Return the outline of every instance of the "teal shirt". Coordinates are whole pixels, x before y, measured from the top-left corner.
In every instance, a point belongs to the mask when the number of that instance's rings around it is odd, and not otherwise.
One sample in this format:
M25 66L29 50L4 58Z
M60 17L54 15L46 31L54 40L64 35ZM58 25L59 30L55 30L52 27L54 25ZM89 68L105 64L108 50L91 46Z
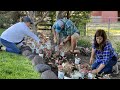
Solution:
M76 32L79 32L77 28L73 22L69 19L63 18L65 19L58 19L61 20L63 22L65 26L63 30L61 30L59 34L62 39L63 37L66 38L67 36L71 36L72 35ZM53 26L54 29L56 29L56 21Z

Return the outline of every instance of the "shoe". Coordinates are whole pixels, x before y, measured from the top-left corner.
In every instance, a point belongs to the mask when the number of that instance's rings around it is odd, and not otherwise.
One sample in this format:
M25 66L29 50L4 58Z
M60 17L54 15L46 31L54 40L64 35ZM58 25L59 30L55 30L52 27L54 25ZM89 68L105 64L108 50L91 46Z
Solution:
M0 46L0 50L1 52L1 47L3 46Z
M2 46L1 49L1 50L6 51L6 47Z
M120 58L116 61L119 62L120 62Z
M71 49L70 52L70 53L75 54L80 54L80 51L78 50L74 50L74 51L73 53Z
M117 62L116 65L113 66L112 70L113 74L119 74L119 70Z

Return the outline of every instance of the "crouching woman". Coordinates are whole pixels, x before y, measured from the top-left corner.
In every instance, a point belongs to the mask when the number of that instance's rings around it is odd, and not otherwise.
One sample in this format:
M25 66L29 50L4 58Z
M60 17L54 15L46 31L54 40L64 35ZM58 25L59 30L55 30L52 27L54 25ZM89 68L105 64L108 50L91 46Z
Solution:
M114 48L113 48L111 43L110 42L107 38L107 36L104 30L100 29L98 30L97 30L94 37L94 41L92 47L92 51L90 60L90 64L92 64L92 73L96 74L105 73L107 74L112 73L112 68L117 62L117 55L114 50ZM93 64L94 58L95 56L95 61Z

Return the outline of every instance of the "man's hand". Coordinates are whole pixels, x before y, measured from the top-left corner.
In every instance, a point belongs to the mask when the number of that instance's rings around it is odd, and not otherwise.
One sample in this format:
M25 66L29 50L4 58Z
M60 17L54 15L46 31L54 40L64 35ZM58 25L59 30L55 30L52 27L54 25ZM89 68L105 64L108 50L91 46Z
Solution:
M64 44L62 41L59 46L59 49L61 49Z
M64 44L64 42L62 42L61 41L60 46L63 46Z
M57 43L57 41L55 37L54 39L54 43Z
M65 43L71 40L71 36L66 36L68 37L63 40L64 42Z
M40 40L39 43L36 43L36 47L40 47L42 43Z

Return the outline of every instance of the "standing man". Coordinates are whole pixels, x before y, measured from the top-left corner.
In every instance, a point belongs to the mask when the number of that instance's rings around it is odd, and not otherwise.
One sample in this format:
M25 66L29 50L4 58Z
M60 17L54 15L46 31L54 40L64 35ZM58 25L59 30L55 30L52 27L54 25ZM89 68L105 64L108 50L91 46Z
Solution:
M40 41L40 40L35 34L31 32L29 26L34 23L32 21L28 16L24 16L26 17L23 17L23 21L21 22L19 22L13 25L6 30L2 33L0 39L1 39L1 43L5 46L4 50L8 52L16 53L17 54L21 54L21 52L19 48L18 49L17 44L21 43L24 39L25 36L29 36L35 40L36 40L36 41L39 45Z
M80 33L77 28L74 24L70 19L62 18L64 19L60 19L55 22L52 28L53 30L54 38L54 42L58 44L63 51L66 52L71 51L69 52L74 53L75 48L76 48L78 38L79 40L80 34Z

